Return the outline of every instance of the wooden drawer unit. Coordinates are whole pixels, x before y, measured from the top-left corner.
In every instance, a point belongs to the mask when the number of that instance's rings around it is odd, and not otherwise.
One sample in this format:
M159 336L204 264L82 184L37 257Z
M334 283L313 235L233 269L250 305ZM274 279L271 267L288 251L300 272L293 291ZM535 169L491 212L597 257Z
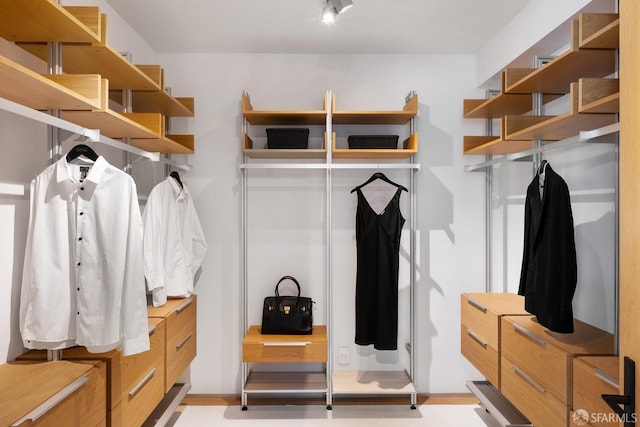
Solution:
M197 303L196 294L186 299L170 299L163 307L149 307L148 310L149 317L155 317L164 318L166 322L165 365L165 392L168 392L188 367L196 355L197 349L197 332L196 328L197 310Z
M582 414L586 413L590 417L587 425L595 427L621 427L622 423L616 420L616 416L611 409L604 401L600 395L605 394L617 395L622 394L619 390L619 358L615 356L604 357L590 356L575 358L573 365L573 395L572 412L580 410ZM573 423L572 427L579 424Z
M267 363L278 362L287 362L291 363L304 362L326 363L327 359L327 341L326 326L320 325L314 325L312 335L264 335L260 333L260 326L255 325L250 327L243 341L243 362L263 362Z
M542 326L536 321L534 316L509 316L502 319L501 339L502 349L502 356L521 369L535 381L566 404L571 404L570 377L572 370L572 361L574 357L588 355L612 355L614 351L614 335L574 319L574 333L568 334L561 334L552 332Z
M614 347L613 335L574 319L574 334L561 334L552 332L537 323L534 316L507 316L502 318L501 335L501 371L502 379L500 391L524 415L538 427L551 427L568 426L570 410L572 403L572 384L573 362L578 356L593 355L613 355Z
M480 293L476 294L461 294L461 352L491 383L498 387L500 383L499 354L500 345L499 341L500 319L503 315L514 315L525 314L523 297L515 294L497 294Z
M530 379L544 388L546 392L551 392L558 399L566 404L568 400L569 378L569 360L570 354L550 344L549 337L544 329L538 324L533 322L531 316L524 319L531 321L532 325L523 325L514 321L511 317L504 317L502 328L502 363L512 364L527 373ZM531 326L538 326L538 328L531 328Z
M150 351L122 358L121 401L122 426L136 426L142 424L164 397L164 385L165 381L164 373L165 323L164 319L156 318L150 318Z
M73 361L103 361L107 371L106 392L107 425L111 427L125 427L131 425L139 425L148 417L164 396L164 371L165 321L161 318L149 318L150 344L150 351L124 357L118 349L102 353L90 353L83 347L75 347L62 350L62 359ZM46 351L38 350L32 350L18 357L22 361L46 360Z
M568 409L567 405L556 397L533 379L522 369L503 357L501 365L501 391L504 396L536 427L560 427L567 426L568 418Z
M462 324L461 331L461 351L464 357L468 359L484 376L488 381L498 387L500 382L499 379L499 354L496 348L492 347L471 329Z
M106 426L106 364L98 362L79 362L57 361L55 362L17 362L0 365L0 384L4 384L0 391L0 426L6 426L95 426Z

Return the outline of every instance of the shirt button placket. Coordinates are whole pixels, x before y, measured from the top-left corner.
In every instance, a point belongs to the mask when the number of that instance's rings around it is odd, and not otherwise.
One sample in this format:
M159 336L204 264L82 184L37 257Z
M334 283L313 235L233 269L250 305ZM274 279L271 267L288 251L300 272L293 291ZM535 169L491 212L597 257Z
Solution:
M77 233L76 256L76 288L77 294L76 299L77 315L80 316L80 292L82 284L82 260L83 248L82 248L84 229L84 222L86 218L85 213L84 200L83 196L84 186L81 184L79 188L77 207L76 227Z

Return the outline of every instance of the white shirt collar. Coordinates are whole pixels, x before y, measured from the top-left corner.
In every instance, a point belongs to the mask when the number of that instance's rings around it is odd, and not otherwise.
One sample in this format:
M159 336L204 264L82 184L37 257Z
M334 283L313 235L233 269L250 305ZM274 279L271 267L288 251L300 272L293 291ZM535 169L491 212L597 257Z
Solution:
M97 160L91 166L90 170L85 180L91 181L97 185L100 183L104 175L105 170L109 164L102 156L99 156ZM69 165L65 155L56 163L56 182L61 183L67 180L72 180L72 176L69 169Z
M170 176L166 178L170 183L171 188L176 198L176 200L180 200L185 198L189 196L189 194L186 186L181 187L175 179Z

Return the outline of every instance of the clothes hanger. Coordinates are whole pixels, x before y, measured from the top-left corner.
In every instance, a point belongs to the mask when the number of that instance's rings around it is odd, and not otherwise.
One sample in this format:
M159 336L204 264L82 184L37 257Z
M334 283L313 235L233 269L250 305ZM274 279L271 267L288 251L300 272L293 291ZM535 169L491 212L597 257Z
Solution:
M546 170L546 165L547 167L548 161L546 160L542 160L538 170L539 175L540 174L544 174Z
M408 192L407 188L403 186L392 181L382 173L380 172L376 172L365 182L362 184L352 189L351 192L352 193L365 186L377 179L380 179L394 186L399 188L404 191Z
M174 171L173 170L170 174L170 177L174 178L180 186L182 188L184 188L184 186L182 182L178 172Z
M66 157L67 163L81 156L83 156L90 160L95 162L99 156L92 148L87 145L83 144L79 144L75 146L67 153Z

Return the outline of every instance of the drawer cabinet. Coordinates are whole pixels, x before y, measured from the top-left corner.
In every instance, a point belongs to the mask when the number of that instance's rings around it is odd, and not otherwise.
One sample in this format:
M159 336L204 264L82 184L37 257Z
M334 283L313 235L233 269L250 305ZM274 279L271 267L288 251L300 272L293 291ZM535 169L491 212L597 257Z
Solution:
M197 349L196 321L197 317L197 303L196 294L186 299L170 299L163 307L148 307L149 318L165 318L166 326L166 336L164 353L165 357L165 392L169 391L188 367L196 355Z
M515 367L517 371L527 373L531 383L537 384L547 393L551 393L562 402L568 402L569 374L569 354L561 349L550 344L545 334L538 331L534 332L509 318L504 318L502 329L502 352L503 360Z
M525 314L523 297L515 294L461 294L461 352L494 386L499 387L500 383L500 362L499 353L500 345L499 341L500 333L500 318L505 315L514 315Z
M146 352L135 355L124 357L121 366L122 370L121 405L122 423L117 422L113 425L132 426L137 426L142 424L164 397L164 360L165 326L164 319L150 318L150 350ZM114 422L117 417L117 410L115 415Z
M164 397L164 373L165 321L161 318L149 318L150 350L142 353L123 357L121 352L117 350L101 353L90 353L83 347L74 347L62 351L62 359L77 362L84 361L102 361L106 367L106 379L105 390L107 426L114 427L140 426ZM23 361L46 360L46 352L34 350L21 355L19 359Z
M622 423L617 420L616 416L600 396L604 394L619 395L619 358L614 356L606 357L579 357L574 360L573 367L573 393L572 416L575 411L580 411L581 415L588 415L588 421L586 425L594 427L621 427Z
M249 394L277 393L298 394L309 394L328 393L328 383L326 372L308 371L288 371L284 372L268 371L254 371L249 368L249 364L271 363L319 363L326 366L327 360L327 333L325 325L313 325L313 333L308 335L262 335L260 326L254 325L249 328L243 340L242 359L247 369L247 375L244 379L241 398L243 410L247 408Z
M33 426L52 426L52 425L81 427L88 426L106 426L106 379L107 373L106 364L99 362L80 362L56 361L54 362L17 362L0 365L0 384L4 384L0 391L0 426L28 425Z
M502 318L501 335L501 371L502 379L500 392L537 427L551 427L568 426L573 395L572 378L575 358L585 355L613 355L614 348L613 335L574 319L574 334L560 334L549 331L536 322L534 316L507 316Z
M502 392L505 397L537 427L558 427L567 426L568 418L568 413L566 403L562 402L552 393L534 379L530 377L528 373L503 357L501 366L502 384Z
M303 363L326 363L327 359L327 345L326 326L313 326L313 334L309 335L262 335L260 332L260 326L255 325L250 327L243 341L243 362L257 362L270 363L285 362L294 363L298 362Z

